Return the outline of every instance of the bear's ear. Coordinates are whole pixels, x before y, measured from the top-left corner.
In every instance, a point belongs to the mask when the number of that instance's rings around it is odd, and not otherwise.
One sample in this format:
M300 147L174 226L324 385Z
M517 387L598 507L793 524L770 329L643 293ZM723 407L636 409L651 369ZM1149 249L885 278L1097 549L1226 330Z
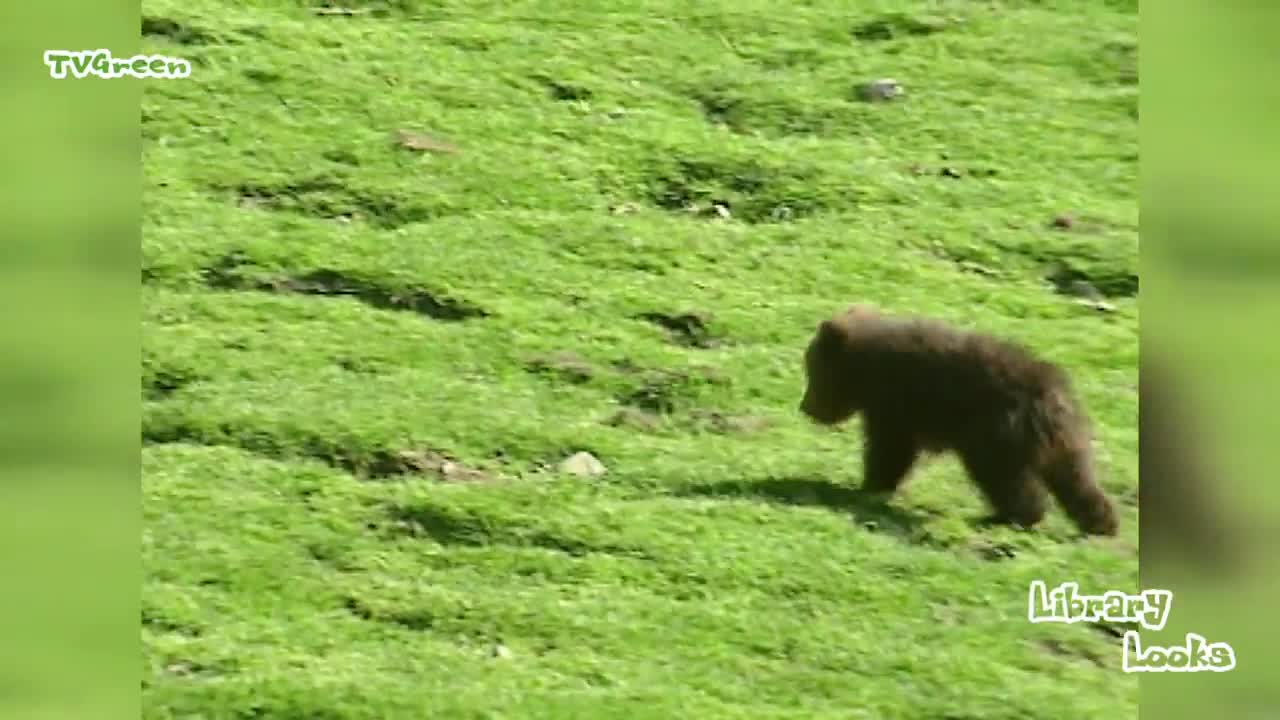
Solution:
M825 319L818 324L816 332L817 338L823 341L833 339L838 336L840 331L833 320L829 319Z

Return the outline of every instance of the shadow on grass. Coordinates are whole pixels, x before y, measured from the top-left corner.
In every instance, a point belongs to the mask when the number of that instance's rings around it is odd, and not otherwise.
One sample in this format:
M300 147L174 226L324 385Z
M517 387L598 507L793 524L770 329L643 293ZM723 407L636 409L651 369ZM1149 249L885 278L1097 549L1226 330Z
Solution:
M918 537L918 530L927 519L926 514L910 512L889 504L882 499L856 488L838 485L828 481L809 478L767 478L759 480L727 481L691 487L680 494L687 497L707 497L753 499L782 505L820 507L847 513L860 525L872 530L886 532L908 539Z

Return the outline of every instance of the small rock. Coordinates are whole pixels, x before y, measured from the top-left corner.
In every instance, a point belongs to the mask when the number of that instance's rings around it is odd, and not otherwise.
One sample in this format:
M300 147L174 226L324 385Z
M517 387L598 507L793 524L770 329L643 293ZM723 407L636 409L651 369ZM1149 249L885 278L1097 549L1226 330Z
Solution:
M492 652L492 656L501 659L510 659L512 656L512 651L504 645L499 643L494 646Z
M1073 298L1082 299L1088 303L1101 302L1104 296L1093 284L1089 282L1086 275L1080 271L1058 261L1051 268L1046 277L1058 293Z
M1085 280L1075 279L1067 283L1064 292L1072 296L1096 301L1103 298L1102 294L1092 284Z
M369 13L372 10L366 9L359 9L340 7L315 7L310 11L317 16L335 16L352 17Z
M451 154L457 152L457 147L450 143L420 132L404 129L398 129L393 134L394 141L403 148L415 151L443 154Z
M711 206L713 213L722 219L731 219L731 214L727 204L719 201L714 201Z
M883 78L864 84L859 91L862 98L868 101L882 101L891 100L903 94L904 90L899 82L890 78Z
M1116 306L1113 304L1104 300L1084 298L1074 300L1076 302L1103 313L1110 313L1116 311Z
M584 451L576 453L562 461L559 466L559 472L580 477L596 477L604 475L607 471L605 465L592 454Z

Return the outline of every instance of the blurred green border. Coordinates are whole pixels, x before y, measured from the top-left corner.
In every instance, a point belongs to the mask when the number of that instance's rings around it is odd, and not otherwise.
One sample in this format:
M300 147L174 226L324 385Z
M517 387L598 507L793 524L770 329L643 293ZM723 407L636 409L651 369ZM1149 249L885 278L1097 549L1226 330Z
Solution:
M6 308L0 340L0 391L5 399L0 431L4 462L0 488L0 550L6 590L0 603L0 716L30 718L138 717L139 460L138 275L140 176L139 98L142 83L135 80L52 80L43 61L44 49L108 49L117 56L139 51L139 5L102 0L71 3L4 3L0 13L0 69L6 112L0 113L2 150L0 299Z
M1193 411L1173 419L1190 434L1180 449L1195 456L1207 470L1198 485L1219 505L1216 519L1232 532L1230 564L1207 565L1192 563L1188 548L1142 546L1142 584L1175 591L1170 622L1162 633L1143 633L1144 644L1181 645L1189 631L1232 646L1237 656L1237 669L1224 673L1150 673L1141 678L1143 716L1168 718L1272 716L1280 694L1274 682L1280 626L1272 621L1277 592L1273 528L1280 527L1280 486L1274 480L1276 372L1280 346L1280 216L1274 202L1280 135L1276 130L1280 107L1274 39L1280 23L1280 8L1256 3L1198 1L1142 5L1140 50L1142 202L1142 356L1145 369L1156 359L1176 373L1175 401ZM1143 456L1141 481L1146 489L1162 487L1165 479L1151 472L1152 458ZM1206 511L1198 502L1186 502L1183 508L1197 514ZM1158 550L1170 560L1156 564L1149 560ZM1144 528L1162 519L1147 515L1142 520Z

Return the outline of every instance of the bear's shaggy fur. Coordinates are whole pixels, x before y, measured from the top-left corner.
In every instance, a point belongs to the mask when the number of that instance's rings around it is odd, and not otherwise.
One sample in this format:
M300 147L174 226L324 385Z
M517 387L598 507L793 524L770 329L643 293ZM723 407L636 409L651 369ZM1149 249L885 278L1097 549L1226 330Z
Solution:
M1094 478L1089 420L1075 397L1067 374L1056 365L1038 358L1019 345L986 335L963 331L929 318L891 318L868 306L856 305L820 324L805 354L807 385L799 410L820 425L835 425L861 414L865 439L863 490L889 496L903 483L921 452L956 451L969 475L994 510L994 520L1029 527L1039 523L1046 512L1047 490L1083 533L1113 536L1119 527L1114 507Z

